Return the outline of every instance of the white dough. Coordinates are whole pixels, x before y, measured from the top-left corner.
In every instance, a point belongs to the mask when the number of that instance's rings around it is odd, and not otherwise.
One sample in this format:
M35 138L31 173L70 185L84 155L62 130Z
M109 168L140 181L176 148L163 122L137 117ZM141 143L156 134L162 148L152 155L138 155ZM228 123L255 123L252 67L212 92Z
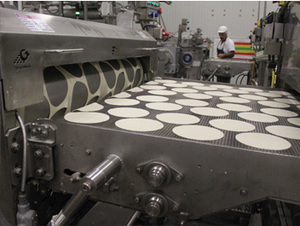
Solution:
M232 96L232 94L230 93L228 93L220 91L208 91L203 93L205 93L205 94L213 96L221 97Z
M182 82L182 84L193 86L202 86L205 84L194 82Z
M69 112L71 113L67 113L64 117L65 120L70 122L86 124L92 124L104 122L108 120L109 120L110 117L107 114L95 112Z
M274 101L258 101L258 104L269 107L280 108L288 108L291 106L287 104Z
M199 92L195 89L187 88L173 88L172 90L176 92L183 93L196 93Z
M128 91L136 93L138 92L142 92L144 90L138 87L135 87L129 90Z
M250 112L244 112L242 113L238 113L238 116L246 120L258 122L271 123L277 122L278 120L279 119L275 117L267 114L262 113Z
M176 103L184 106L199 107L201 107L209 105L207 102L199 100L189 99L179 99L174 101L176 102Z
M194 99L212 99L213 97L209 95L198 93L184 93L183 96Z
M173 91L167 90L149 90L151 91L147 91L151 94L156 95L169 96L176 95L177 93Z
M161 96L149 95L143 95L135 97L139 100L149 102L162 102L170 100L166 97Z
M174 130L171 131L177 135L184 138L201 141L211 141L220 139L224 136L223 132L220 131L216 129L210 127L197 125L187 125L183 126L178 126L172 129Z
M300 128L290 126L274 125L275 126L270 126L266 127L266 130L271 133L275 135L291 139L295 139L300 140Z
M232 86L224 85L210 85L211 87L223 89L232 89L233 87Z
M94 103L87 105L76 110L84 112L97 111L102 110L104 108L103 105L97 103Z
M265 97L254 95L244 94L246 95L239 95L239 97L250 100L261 100L259 101L267 100L267 98Z
M158 85L141 85L140 87L146 90L162 90L166 89L166 87Z
M287 117L294 117L298 116L298 114L292 111L282 109L272 108L262 108L261 111L267 114L274 115L274 116Z
M216 90L218 89L213 87L207 86L193 86L194 89L200 90L211 91Z
M146 132L155 131L163 128L163 124L161 122L154 120L150 119L136 118L131 118L129 119L121 119L115 122L115 125L120 128L126 130L140 132Z
M298 100L285 98L278 98L273 100L275 100L275 101L288 104L296 104L294 105L299 104L300 104L300 102Z
M177 104L172 103L168 103L162 102L164 103L157 102L159 103L147 103L146 106L147 108L155 110L166 111L174 111L182 109L182 106L181 106Z
M259 92L254 94L266 97L271 97L275 98L282 97L282 95L274 93L266 92Z
M149 112L143 109L128 107L121 107L117 108L113 108L108 110L108 113L111 115L118 117L124 117L128 118L139 117L143 117L149 115Z
M237 97L220 97L221 100L226 102L235 103L247 103L251 102L249 100Z
M112 97L117 98L128 98L132 96L126 92L123 92L118 94L112 96Z
M106 103L110 105L121 106L133 106L139 104L140 102L136 100L132 99L126 99L116 98L112 98L110 99L106 99L105 102Z
M257 148L270 150L277 151L289 149L291 146L290 142L282 138L275 136L267 134L261 133L242 133L235 136L236 140L243 144L248 146Z
M187 85L178 83L167 83L162 85L165 85L163 86L174 88L182 88L187 87Z
M192 124L197 123L201 120L197 117L192 115L180 113L163 113L156 115L156 118L161 121L172 124L176 124L180 125L185 124Z
M238 104L231 104L223 103L221 104L217 104L217 107L221 108L226 110L240 112L249 111L253 110L250 107Z
M197 107L195 108L191 108L190 111L196 114L207 116L219 117L228 115L229 113L230 112L221 109L209 107Z
M233 93L238 94L245 94L249 93L249 91L236 89L224 89L225 92Z
M290 123L297 126L300 126L300 118L289 118L288 121Z
M158 82L154 81L150 81L145 84L150 85L155 85L160 84Z
M242 121L230 119L215 119L209 121L209 124L219 129L236 132L244 132L251 131L255 129L255 126L249 123Z
M276 91L268 91L271 93L283 95L287 95L285 96L292 95L288 92L284 91L278 91L274 90Z
M243 88L239 88L239 89L252 92L263 92L263 90L257 88L253 88L241 87Z
M162 83L167 83L165 84L170 83L177 83L177 81L173 80L165 80L163 79L159 80L161 79L158 79L154 80L155 82Z

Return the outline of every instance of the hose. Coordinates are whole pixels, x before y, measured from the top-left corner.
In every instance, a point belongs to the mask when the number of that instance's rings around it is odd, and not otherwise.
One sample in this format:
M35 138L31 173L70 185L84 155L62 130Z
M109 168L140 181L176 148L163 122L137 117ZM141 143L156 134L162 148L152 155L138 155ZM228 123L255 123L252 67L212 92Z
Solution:
M271 88L274 88L275 82L275 72L276 71L272 70L272 75Z

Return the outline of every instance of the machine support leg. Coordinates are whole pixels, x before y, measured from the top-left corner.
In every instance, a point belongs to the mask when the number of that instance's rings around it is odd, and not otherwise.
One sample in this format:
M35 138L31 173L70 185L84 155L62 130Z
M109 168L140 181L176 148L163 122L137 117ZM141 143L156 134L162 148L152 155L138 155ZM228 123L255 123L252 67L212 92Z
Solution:
M53 216L51 220L48 224L48 226L61 226L65 225L75 212L80 208L82 203L94 192L116 173L121 169L122 163L121 159L115 155L109 155L106 159L92 170L85 175L82 179L82 185L80 189L77 194L73 195L65 206L58 215Z
M133 215L131 217L126 225L126 226L130 226L134 224L135 222L139 217L141 213L140 211L135 211Z

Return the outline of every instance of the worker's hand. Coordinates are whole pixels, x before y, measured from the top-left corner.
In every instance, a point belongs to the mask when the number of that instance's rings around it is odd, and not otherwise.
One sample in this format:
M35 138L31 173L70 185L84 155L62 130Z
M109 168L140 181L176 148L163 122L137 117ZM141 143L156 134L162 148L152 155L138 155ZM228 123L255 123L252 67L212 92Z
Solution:
M221 54L221 53L216 56L219 58L223 58L225 54Z

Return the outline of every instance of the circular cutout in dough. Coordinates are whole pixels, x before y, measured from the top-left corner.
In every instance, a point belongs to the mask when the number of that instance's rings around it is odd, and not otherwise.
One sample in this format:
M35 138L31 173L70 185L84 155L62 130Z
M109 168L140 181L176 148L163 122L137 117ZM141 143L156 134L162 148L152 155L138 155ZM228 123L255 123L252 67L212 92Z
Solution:
M300 126L300 118L289 118L288 121L290 123L297 126Z
M209 124L216 128L221 129L228 131L239 132L246 132L251 131L255 129L255 126L249 123L242 121L230 119L214 119L209 121Z
M112 97L117 98L128 98L132 96L126 92L123 92L118 94L112 96Z
M104 108L103 105L97 103L94 103L87 105L76 110L84 112L98 111L103 109Z
M176 95L177 93L173 91L167 90L149 90L151 91L147 91L151 94L156 95L169 96Z
M173 80L168 80L160 79L156 79L153 81L160 83L167 83L165 84L170 83L177 83L177 81Z
M194 82L182 82L182 84L193 86L202 86L205 84Z
M136 98L141 101L150 102L162 102L170 100L166 97L161 96L149 95L140 95L142 96L137 96Z
M286 98L277 98L273 100L275 100L275 101L288 104L296 104L294 105L299 104L300 104L300 102L298 100Z
M236 89L224 89L225 93L226 92L237 94L245 94L249 93L249 91Z
M228 115L229 113L230 112L221 109L209 107L198 107L196 108L191 108L190 111L196 114L207 116L219 117Z
M291 106L287 104L274 101L258 101L258 104L269 107L280 108L288 108Z
M133 106L139 104L140 102L136 100L132 99L115 98L114 98L110 98L112 99L106 99L105 102L106 103L110 105L119 106Z
M278 120L279 119L275 117L267 114L262 113L250 112L244 112L242 113L238 113L238 116L246 120L258 122L271 123L277 122Z
M163 128L163 124L160 122L156 120L151 119L135 118L132 118L128 119L121 119L115 122L115 125L119 128L126 130L138 132L148 132L155 131L159 130Z
M176 92L183 93L197 93L198 91L199 90L188 88L173 88L172 90Z
M182 88L187 87L187 85L178 83L167 83L162 85L165 85L163 86L174 88Z
M294 117L298 116L298 114L292 111L282 109L272 108L262 108L261 111L267 114L268 114L281 117Z
M156 117L159 120L167 123L180 125L185 124L192 124L197 123L201 120L197 117L192 115L180 113L163 113L156 115Z
M236 140L245 145L256 148L269 150L278 151L289 149L291 146L290 142L282 138L275 136L267 134L261 133L242 133L235 136Z
M267 100L267 98L265 97L254 95L244 94L246 95L239 95L239 97L250 100L254 100L261 101Z
M218 89L213 87L207 86L193 86L194 89L206 91L213 91Z
M216 85L210 85L211 87L223 89L232 89L233 87L232 86L224 85L220 85L214 84Z
M249 111L253 110L250 107L238 104L231 104L223 103L221 104L217 104L217 107L221 108L226 110L240 112Z
M220 97L221 100L225 102L236 103L247 103L251 102L249 100L237 97Z
M282 97L282 95L268 92L259 92L254 94L266 97L270 97L275 98Z
M118 117L132 118L135 117L143 117L149 115L149 112L146 110L137 108L127 107L121 107L117 108L113 108L108 110L108 113L111 115Z
M212 99L213 97L209 95L198 93L187 93L183 94L183 96L194 99Z
M266 129L269 132L275 135L280 136L285 138L294 139L300 140L300 128L290 126L274 125L272 126L267 126Z
M166 87L157 85L141 85L140 87L146 90L162 90L166 89Z
M95 112L69 112L71 113L67 113L64 117L65 120L70 122L86 124L94 124L103 122L108 121L110 117L107 114Z
M203 93L205 93L205 94L213 96L221 97L232 96L232 94L230 93L228 93L220 91L208 91Z
M136 93L138 92L142 92L144 90L138 87L134 87L134 88L128 90L128 91Z
M182 109L182 106L181 106L177 104L171 103L160 102L156 103L147 103L146 106L147 108L155 110L166 111L176 111Z
M181 137L193 140L202 141L212 141L221 139L225 135L220 130L213 128L205 126L195 125L187 125L183 126L178 126L173 128L173 133Z
M255 88L242 87L240 88L239 89L251 92L261 92L265 91L257 88Z
M176 103L184 106L199 107L201 107L209 105L207 102L199 100L189 99L179 99L174 101L176 102Z

